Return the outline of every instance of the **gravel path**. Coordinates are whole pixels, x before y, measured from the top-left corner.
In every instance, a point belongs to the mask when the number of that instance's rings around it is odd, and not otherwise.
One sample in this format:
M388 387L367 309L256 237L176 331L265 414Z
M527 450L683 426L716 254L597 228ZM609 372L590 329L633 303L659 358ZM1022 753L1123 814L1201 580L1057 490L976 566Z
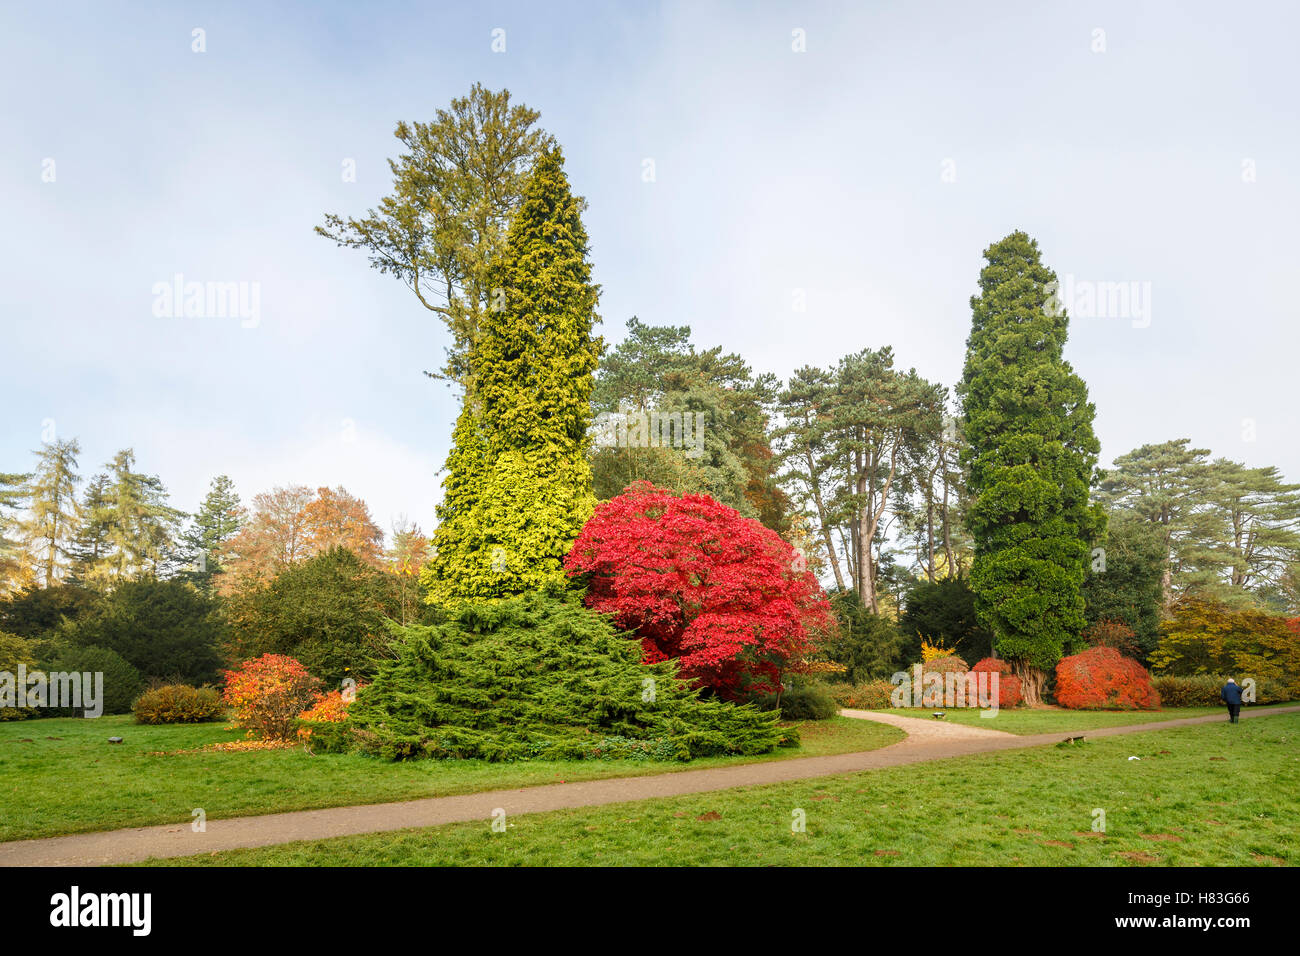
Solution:
M1101 737L1227 720L1225 716L1209 716L1070 732L1018 735L983 728L876 712L843 710L844 716L881 722L906 730L907 739L873 751L668 773L659 775L546 785L390 803L314 810L206 821L206 832L196 834L187 823L0 843L0 866L79 866L134 863L153 857L170 857L478 820L486 823L499 808L512 815L668 797L822 777L972 754L1055 744L1070 736ZM1300 710L1298 706L1242 713L1242 720Z

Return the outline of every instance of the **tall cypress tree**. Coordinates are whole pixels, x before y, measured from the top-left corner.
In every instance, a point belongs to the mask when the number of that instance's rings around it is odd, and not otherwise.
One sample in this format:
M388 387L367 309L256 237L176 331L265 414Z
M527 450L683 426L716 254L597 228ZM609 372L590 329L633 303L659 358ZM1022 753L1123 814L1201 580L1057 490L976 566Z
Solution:
M980 622L994 634L995 647L1024 681L1026 702L1038 702L1047 674L1086 626L1082 587L1089 564L1090 546L1104 530L1104 514L1088 500L1100 445L1093 432L1094 407L1088 400L1086 385L1062 357L1069 319L1055 295L1056 276L1042 264L1037 242L1018 230L985 250L979 295L972 297L973 320L962 381L959 387L967 447L962 456L972 500L966 520L976 546L970 581Z
M434 542L435 554L424 576L431 603L453 605L469 599L499 598L565 580L561 561L594 506L587 452L593 374L603 343L593 332L599 289L591 282L587 235L580 216L585 203L570 190L558 147L540 156L511 225L506 251L491 271L491 310L470 353L470 388L455 429Z

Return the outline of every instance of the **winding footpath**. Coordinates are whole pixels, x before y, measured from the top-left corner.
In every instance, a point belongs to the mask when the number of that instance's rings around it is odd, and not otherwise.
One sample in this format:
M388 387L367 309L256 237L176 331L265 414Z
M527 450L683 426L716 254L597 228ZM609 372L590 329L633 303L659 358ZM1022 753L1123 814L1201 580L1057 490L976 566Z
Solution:
M1225 721L1226 717L1216 715L1070 732L1018 735L989 729L890 714L845 709L843 716L890 724L907 732L905 740L872 751L665 773L657 775L553 784L389 803L208 820L205 832L197 833L186 823L0 843L0 866L88 866L137 863L152 858L166 858L294 842L490 819L495 811L504 810L507 816L660 798L818 778L967 755L1056 744L1072 736L1101 737ZM1300 710L1299 705L1242 713L1243 720Z

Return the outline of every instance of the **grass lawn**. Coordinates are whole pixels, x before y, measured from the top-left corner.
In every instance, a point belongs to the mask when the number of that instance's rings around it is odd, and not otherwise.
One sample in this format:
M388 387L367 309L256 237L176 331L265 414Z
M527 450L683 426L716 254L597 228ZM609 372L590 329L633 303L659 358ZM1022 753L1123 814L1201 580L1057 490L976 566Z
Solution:
M505 833L491 833L488 821L158 861L164 865L852 865L1294 865L1300 862L1300 817L1294 805L1300 790L1300 714L1284 714L1234 725L1218 723L1100 739L1083 744L979 755L803 782L515 817ZM1095 809L1105 810L1106 833L1092 833ZM793 812L806 812L806 832L792 832Z
M243 737L225 724L140 726L126 715L95 719L58 718L0 722L0 840L5 841L191 820L191 810L202 807L210 819L304 809L364 804L605 777L645 775L689 769L876 749L903 739L904 733L888 726L840 717L800 725L802 745L759 757L718 757L682 763L611 761L489 763L482 761L428 761L392 763L357 755L308 756L302 749L153 756L149 751L176 751ZM108 745L109 736L123 736L123 744Z
M1019 708L999 710L994 717L981 717L979 709L930 707L932 708L891 708L875 711L933 720L932 713L940 711L945 713L945 721L980 727L1021 735L1087 730L1107 727L1154 722L1210 715L1227 716L1225 707L1203 707L1171 708L1154 711L1099 711ZM1262 707L1249 706L1247 710L1262 710L1274 706L1290 706L1284 703Z

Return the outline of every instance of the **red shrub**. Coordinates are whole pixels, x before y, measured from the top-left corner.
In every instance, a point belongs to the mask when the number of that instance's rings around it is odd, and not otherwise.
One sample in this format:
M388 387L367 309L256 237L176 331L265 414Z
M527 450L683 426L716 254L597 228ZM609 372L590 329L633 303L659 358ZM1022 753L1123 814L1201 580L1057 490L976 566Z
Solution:
M1056 700L1063 707L1073 709L1110 709L1131 710L1159 709L1159 696L1152 685L1148 672L1136 661L1109 647L1094 647L1075 655L1062 658L1056 666Z
M587 606L611 615L618 626L635 632L642 644L644 663L678 658L683 677L696 680L727 697L775 691L788 665L813 650L810 634L831 625L830 607L814 574L800 568L794 550L773 531L702 494L679 495L640 481L611 501L600 504L579 535L564 563L569 575L588 577Z
M266 654L261 657L244 663L238 670L226 670L223 698L232 709L238 722L254 736L269 740L290 740L294 738L298 715L319 700L320 680L310 674L298 660L284 655Z
M1004 660L990 657L980 660L970 669L975 672L999 673L998 686L998 708L1009 708L1019 706L1022 701L1022 693L1021 682L1012 672L1010 664Z

